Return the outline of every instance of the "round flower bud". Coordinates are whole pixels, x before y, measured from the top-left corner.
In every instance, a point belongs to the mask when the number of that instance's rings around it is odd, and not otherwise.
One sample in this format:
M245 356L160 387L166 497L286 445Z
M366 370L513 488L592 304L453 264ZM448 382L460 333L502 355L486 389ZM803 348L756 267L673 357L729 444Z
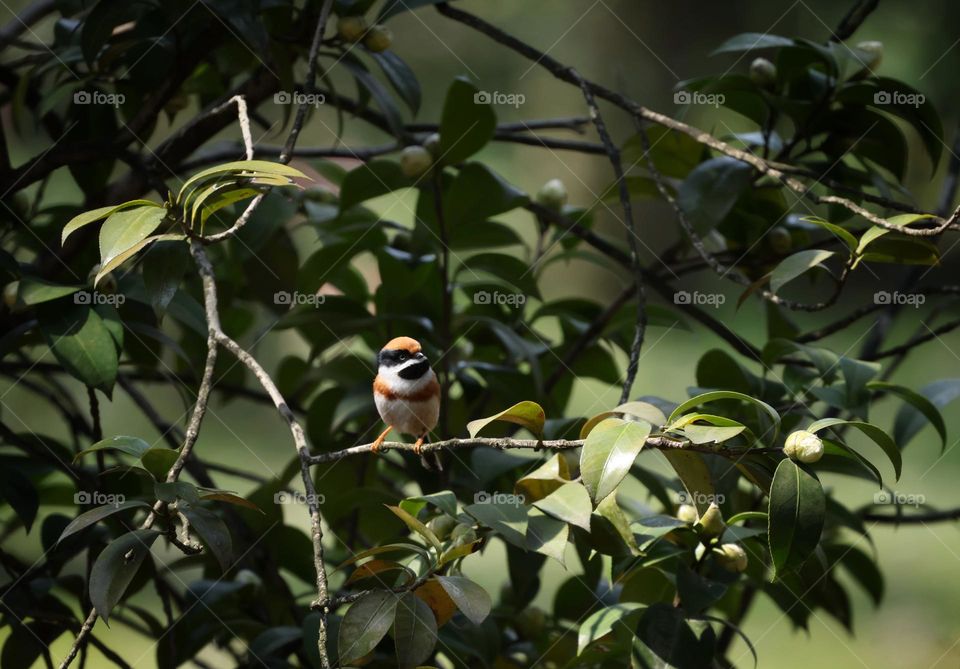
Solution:
M440 137L439 133L431 133L423 142L422 146L428 150L435 160L439 158L441 154L440 143Z
M525 609L515 616L514 623L517 631L523 639L534 640L540 637L544 630L547 622L545 612L540 608L531 606Z
M337 28L340 37L349 42L356 42L363 38L367 30L367 23L364 17L360 16L345 16L338 19Z
M681 504L678 509L676 515L677 518L682 521L689 524L695 524L698 519L698 512L694 506L686 504Z
M567 203L567 192L564 183L559 179L555 178L550 180L544 184L536 194L536 202L547 208L555 210L559 210Z
M713 550L720 565L725 569L729 571L738 573L746 570L748 563L748 558L746 552L739 544L731 543L726 543Z
M465 524L457 524L450 533L450 538L454 541L456 545L463 545L471 543L477 540L477 535L473 528Z
M775 226L769 232L767 236L770 246L777 254L784 255L788 253L792 247L792 236L787 228L780 226Z
M749 71L750 79L759 86L767 88L772 86L776 83L777 73L776 66L769 60L765 58L759 57L752 61Z
M794 460L805 463L813 463L818 461L822 457L824 450L823 442L818 436L808 431L801 430L791 433L786 439L783 450L785 455Z
M869 56L865 64L867 68L872 70L877 68L882 61L884 50L884 46L882 42L878 41L865 41L857 44L856 48L861 51L866 52Z
M12 309L17 303L19 291L19 280L8 284L4 287L3 296L3 300L5 305L8 309Z
M369 29L364 37L363 43L366 48L373 52L381 52L390 48L393 41L393 34L391 30L384 26L378 24L373 26Z
M726 527L719 508L716 503L711 503L707 510L703 514L700 518L699 524L701 528L702 534L709 538L719 537L724 531Z
M453 529L457 524L457 521L446 514L442 514L433 518L427 523L427 527L441 540L445 540L450 534Z
M408 146L401 151L400 162L401 170L404 176L411 178L416 178L426 173L431 167L433 163L433 159L429 152L422 146Z

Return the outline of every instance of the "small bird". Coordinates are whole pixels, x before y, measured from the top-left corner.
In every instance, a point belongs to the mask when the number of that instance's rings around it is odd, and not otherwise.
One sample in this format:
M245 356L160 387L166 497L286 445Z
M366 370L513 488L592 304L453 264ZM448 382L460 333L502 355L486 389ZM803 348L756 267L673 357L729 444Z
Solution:
M379 414L388 427L373 443L371 450L377 454L391 429L417 438L413 448L416 455L421 455L421 449L429 433L438 424L441 389L435 373L417 341L409 337L402 336L390 340L378 353L378 373L373 384L374 398Z

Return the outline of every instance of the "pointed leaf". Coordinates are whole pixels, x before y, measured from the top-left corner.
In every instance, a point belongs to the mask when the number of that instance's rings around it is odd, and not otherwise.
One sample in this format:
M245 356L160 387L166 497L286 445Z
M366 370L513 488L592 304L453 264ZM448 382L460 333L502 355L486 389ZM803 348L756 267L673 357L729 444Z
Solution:
M778 466L771 485L768 512L768 537L770 554L777 575L781 575L784 571L801 563L812 554L819 542L825 515L825 498L820 482L806 470L789 459L783 459Z
M98 556L91 570L89 586L90 599L98 614L108 623L110 614L123 595L149 551L152 544L160 534L156 529L139 529L128 533L112 541ZM132 553L129 560L125 557L128 553Z
M388 591L374 590L364 595L350 606L343 618L339 628L338 643L341 664L348 664L370 653L387 633L393 623L398 599L397 595Z
M530 401L523 401L499 413L489 417L472 421L467 424L467 429L470 436L475 437L485 427L495 421L503 421L520 425L540 438L542 434L545 418L544 410L537 403Z
M605 420L595 427L588 436L581 451L580 469L583 483L594 503L598 503L613 492L629 471L636 457L644 446L651 429L650 424L643 421L633 422L615 418Z
M459 609L474 624L479 625L485 620L492 607L492 602L488 593L479 585L464 576L437 576L436 579L441 585Z

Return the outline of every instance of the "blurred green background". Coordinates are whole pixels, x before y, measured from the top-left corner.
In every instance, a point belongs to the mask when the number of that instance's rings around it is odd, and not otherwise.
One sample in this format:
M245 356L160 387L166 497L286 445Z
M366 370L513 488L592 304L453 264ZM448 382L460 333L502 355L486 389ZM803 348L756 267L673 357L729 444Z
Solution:
M698 2L530 0L522 2L468 0L458 3L592 78L662 112L682 117L685 110L673 103L674 87L682 80L729 69L745 72L750 59L708 54L734 34L750 31L825 40L852 3L832 0ZM757 648L761 667L862 666L872 669L960 667L960 536L956 522L905 527L877 526L871 531L887 585L886 602L876 611L862 591L853 588L855 637L821 614L813 615L809 634L792 630L788 618L762 597L749 615L744 629ZM415 69L425 90L419 121L437 121L445 89L454 76L470 75L483 90L525 96L522 106L497 105L500 122L586 114L580 92L470 30L427 9L393 19L394 49ZM899 78L919 88L940 110L949 141L953 141L960 116L955 78L960 61L960 5L953 0L881 0L880 7L851 40L881 40L887 48L879 73ZM285 426L272 410L240 400L224 404L217 399L211 406L198 446L207 459L267 475L280 471L292 455ZM564 180L572 203L589 206L613 178L606 158L494 142L482 157L514 184L532 193L550 177ZM691 330L650 328L633 392L681 400L692 383L697 359L708 349L727 345L694 324ZM942 508L960 505L956 482L960 469L960 416L945 410L950 439L943 457L931 428L908 447L899 492L925 495L927 503ZM930 342L910 355L892 380L914 389L934 379L960 376L960 332ZM587 294L614 295L628 278L592 265L555 265L542 284L547 297ZM684 279L687 289L705 286L728 295L717 316L744 339L762 343L764 320L756 302L735 310L737 289L706 273ZM676 222L662 203L640 202L636 211L646 264L656 265L656 253L677 239ZM41 433L59 436L60 425L6 379L0 387L1 410ZM113 403L103 403L105 434L135 434L151 440L159 436L119 391ZM154 667L154 649L123 626L98 627L98 636L138 667ZM617 404L618 390L593 381L579 382L568 414L589 415ZM877 282L863 274L828 316L809 317L807 323L827 323L896 281L880 272ZM935 208L948 153L933 178L919 151L908 180L922 208ZM684 119L719 136L749 128L745 121L723 110L696 107ZM496 596L502 580L500 544L466 564L468 572ZM335 114L322 108L306 125L299 146L329 146L334 142ZM862 481L828 476L824 483L853 508L870 503L875 489ZM289 334L274 334L261 341L255 352L268 366L303 345ZM352 148L386 142L390 139L362 122L348 119L343 141ZM27 537L22 530L3 538L4 548L30 563L40 555L37 531ZM856 351L875 322L866 318L830 342L838 352ZM410 225L414 198L386 196L375 203L394 220ZM51 201L75 202L78 194L65 169L47 187ZM11 141L12 162L17 165L47 147L40 136ZM173 391L155 386L154 400L169 420L180 418L185 409ZM916 331L928 311L922 308L900 318L889 341L902 341ZM268 102L260 110L277 125L268 132L255 129L255 141L280 144L286 133ZM537 603L549 610L554 587L568 575L553 563ZM613 134L620 142L634 132L628 118L604 107ZM898 404L892 399L878 406L871 420L888 428ZM601 206L599 231L619 242L616 219ZM529 214L503 217L526 235L534 232ZM0 2L0 22L7 23L25 2ZM147 144L156 143L190 115L183 114L173 128L161 124ZM740 641L731 656L743 667L753 663ZM252 484L222 476L223 485L244 493ZM64 635L53 646L53 658L61 658L70 642ZM944 248L944 263L956 268L958 252ZM45 39L52 27L50 18L35 29ZM301 238L301 253L311 251L312 235ZM214 663L225 658L209 650L201 656ZM237 140L234 127L222 139ZM655 461L661 455L649 452L641 457ZM638 499L645 500L644 490L634 487Z

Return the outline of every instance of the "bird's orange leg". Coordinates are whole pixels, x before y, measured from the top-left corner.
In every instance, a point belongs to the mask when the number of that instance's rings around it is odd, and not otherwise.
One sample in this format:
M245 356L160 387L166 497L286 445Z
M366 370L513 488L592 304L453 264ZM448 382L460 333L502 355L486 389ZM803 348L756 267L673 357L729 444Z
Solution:
M420 436L417 440L413 446L413 450L416 455L420 456L422 453L422 448L425 441L427 435L425 434Z
M388 425L386 429L378 436L371 446L371 452L375 453L379 453L383 443L388 435L392 430L393 426Z

